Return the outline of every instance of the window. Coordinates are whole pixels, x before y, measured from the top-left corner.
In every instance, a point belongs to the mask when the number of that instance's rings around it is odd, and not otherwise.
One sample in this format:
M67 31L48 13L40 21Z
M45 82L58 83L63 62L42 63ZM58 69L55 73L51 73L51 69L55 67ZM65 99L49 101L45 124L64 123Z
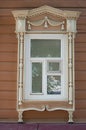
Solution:
M41 7L29 10L18 10L12 11L14 18L15 16L16 23L16 27L15 31L17 35L18 40L18 44L17 75L17 108L19 120L17 121L22 122L22 113L25 111L30 110L45 111L64 110L68 111L69 117L68 123L69 122L73 122L73 112L75 109L75 93L74 62L74 40L76 32L77 32L76 27L76 21L78 18L80 14L80 12L74 11L62 10L58 9L48 6L43 6Z
M25 39L25 77L24 81L25 85L24 90L24 99L27 100L64 100L64 101L68 99L67 86L68 77L66 76L65 76L68 70L67 71L68 57L67 59L68 53L68 45L66 39L66 35L58 34L57 35L51 34L26 34Z

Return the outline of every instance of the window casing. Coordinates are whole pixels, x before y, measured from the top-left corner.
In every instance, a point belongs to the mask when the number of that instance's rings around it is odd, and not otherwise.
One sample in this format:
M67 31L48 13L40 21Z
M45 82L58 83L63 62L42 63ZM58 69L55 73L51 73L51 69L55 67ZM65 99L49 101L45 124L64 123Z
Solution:
M69 122L73 122L73 112L75 109L75 92L74 59L74 41L76 32L76 22L81 12L75 11L62 10L48 6L45 6L47 5L41 7L29 10L18 10L12 11L12 13L15 18L16 22L16 26L15 31L17 35L18 41L18 48L17 69L17 103L18 119L19 117L18 122L22 122L23 121L22 117L23 112L29 110L45 111L63 110L68 111L69 117L68 123Z
M68 94L67 90L68 78L67 74L68 70L68 47L67 36L62 34L26 34L25 37L25 53L24 57L25 61L24 60L25 68L24 89L24 100L39 100L48 101L48 100L52 101L56 100L60 101L60 100L64 101L68 100Z

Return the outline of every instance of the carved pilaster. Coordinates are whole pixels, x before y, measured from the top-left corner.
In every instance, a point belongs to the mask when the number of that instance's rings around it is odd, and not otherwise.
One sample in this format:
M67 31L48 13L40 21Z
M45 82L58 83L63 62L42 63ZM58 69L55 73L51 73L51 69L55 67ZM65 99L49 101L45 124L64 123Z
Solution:
M22 103L23 94L22 96L23 93L23 70L24 66L23 68L24 62L23 64L24 60L23 62L24 58L23 59L24 55L24 32L23 34L22 32L18 34L18 42L19 40L18 45L18 82L17 80L18 84L18 104L21 105Z
M68 78L70 79L68 79L69 93L69 104L72 104L73 96L73 71L72 73L73 67L73 54L72 50L73 52L72 47L72 41L73 41L72 37L72 33L70 32L69 31L68 38Z

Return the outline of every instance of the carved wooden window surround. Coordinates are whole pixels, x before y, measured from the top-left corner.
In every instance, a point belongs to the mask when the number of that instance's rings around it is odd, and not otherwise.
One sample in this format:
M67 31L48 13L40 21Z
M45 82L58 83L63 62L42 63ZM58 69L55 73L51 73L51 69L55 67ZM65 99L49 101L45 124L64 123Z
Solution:
M73 122L73 112L75 109L75 94L74 73L74 40L76 32L76 21L80 14L80 12L74 11L66 11L61 10L48 6L43 6L38 8L29 10L20 10L14 11L12 12L14 17L15 17L16 23L16 29L15 31L17 35L18 41L18 54L17 75L17 110L19 114L19 122L23 122L22 116L23 112L29 110L34 110L41 111L48 110L46 111L63 110L68 111L69 115L69 119L68 122ZM55 57L54 55L54 57L49 55L45 56L46 54L43 53L43 56L34 56L36 55L34 48L37 42L37 45L39 48L41 43L43 43L43 42L47 44L47 39L52 45L52 39L53 41L53 45L54 47L54 42L59 44L58 45L57 49L61 50L62 55ZM34 76L33 68L37 69L37 67L43 72L42 77L42 86L46 86L48 87L46 88L41 88L41 93L39 90L35 89L34 84L32 89L32 79L34 83L35 82L37 77L33 79L31 78L32 72ZM54 85L50 85L51 86L55 88L55 82L60 81L59 85L57 85L59 94L49 90L49 85L45 84L47 84L47 82L51 83L51 78L54 78L53 83ZM56 68L50 68L47 66L53 66ZM62 93L60 96L60 99L58 95ZM46 52L50 50L46 49ZM61 93L62 86L63 88L62 92ZM54 71L51 70L54 69ZM55 52L55 47L54 50ZM31 50L33 49L34 51ZM40 50L39 53L40 55ZM30 82L31 79L31 84ZM45 95L46 92L46 97ZM64 92L64 97L63 95ZM39 43L40 40L40 44Z

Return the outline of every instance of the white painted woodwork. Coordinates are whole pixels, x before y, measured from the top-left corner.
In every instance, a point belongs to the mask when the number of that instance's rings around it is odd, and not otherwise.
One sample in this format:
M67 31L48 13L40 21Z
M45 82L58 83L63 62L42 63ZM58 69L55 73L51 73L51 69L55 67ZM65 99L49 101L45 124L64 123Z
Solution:
M23 121L22 116L23 111L30 110L44 111L45 110L49 111L60 110L64 110L68 111L69 115L69 122L73 122L73 112L75 108L75 98L74 75L74 39L76 31L76 21L80 14L80 12L74 11L69 11L61 10L48 6L43 6L38 8L29 10L18 10L12 11L16 21L16 27L15 31L18 36L18 64L17 69L18 67L17 74L17 110L19 114L19 122L21 122ZM44 99L45 102L47 101L47 103L46 103L42 102L42 101L36 104L33 103L31 106L31 100L29 103L29 98L27 98L27 103L24 99L24 94L25 92L28 88L25 90L24 81L25 83L25 69L24 62L25 58L24 56L25 52L23 51L25 50L24 48L27 41L25 38L27 35L30 40L29 34L33 34L33 36L36 36L37 33L38 35L43 34L47 36L49 34L55 35L53 36L55 37L66 36L66 42L67 42L64 47L68 53L65 58L68 63L66 64L65 62L63 63L67 65L67 68L64 76L64 73L63 76L68 77L66 80L68 83L66 87L67 89L67 93L64 93L67 95L66 104L67 105L62 105L65 104L65 103L64 99L63 102L61 99L59 107L58 105L57 105L59 100L55 100L57 103L57 104L53 104L52 99L51 100L50 99L51 103L45 98ZM26 98L28 95L28 93L26 93ZM40 27L42 27L42 30L40 30ZM55 27L55 30L52 29ZM37 98L36 100L35 102L37 102ZM49 17L52 16L52 18ZM63 53L65 51L64 49ZM37 96L40 97L40 95ZM35 19L38 18L37 20ZM44 88L43 91L45 90ZM25 106L26 103L26 108Z

